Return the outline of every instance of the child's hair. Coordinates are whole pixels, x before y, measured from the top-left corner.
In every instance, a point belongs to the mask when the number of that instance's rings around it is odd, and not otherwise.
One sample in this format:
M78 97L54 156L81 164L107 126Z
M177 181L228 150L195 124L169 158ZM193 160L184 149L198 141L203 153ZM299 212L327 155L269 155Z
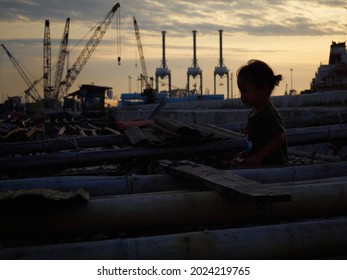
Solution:
M268 89L270 93L273 91L274 87L279 85L279 83L282 79L282 75L275 75L272 69L264 62L256 59L248 60L248 63L240 68L237 72L237 78L239 79L241 78L246 80L255 86L262 89Z

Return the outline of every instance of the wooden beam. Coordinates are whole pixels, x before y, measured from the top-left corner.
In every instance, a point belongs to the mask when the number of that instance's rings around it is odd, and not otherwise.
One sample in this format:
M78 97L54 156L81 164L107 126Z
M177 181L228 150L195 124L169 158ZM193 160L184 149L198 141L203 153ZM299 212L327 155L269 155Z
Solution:
M174 163L169 161L161 161L161 166L168 166L169 173L184 177L197 179L206 186L215 191L242 200L251 200L257 202L281 202L290 200L290 194L279 189L269 188L261 184L254 181L229 172L189 161L179 161Z

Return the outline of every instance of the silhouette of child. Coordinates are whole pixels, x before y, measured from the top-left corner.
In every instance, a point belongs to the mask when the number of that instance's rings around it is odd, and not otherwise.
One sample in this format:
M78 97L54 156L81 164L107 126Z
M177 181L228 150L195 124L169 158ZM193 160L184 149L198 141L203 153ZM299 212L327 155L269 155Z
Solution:
M285 165L288 161L287 148L284 124L279 113L270 100L270 96L272 92L282 79L282 75L275 75L272 69L265 63L259 60L250 60L248 63L240 68L237 73L237 84L241 94L241 101L248 107L253 108L249 115L245 133L245 139L246 147L245 151L236 155L232 161L233 165L249 167L253 166L278 165Z

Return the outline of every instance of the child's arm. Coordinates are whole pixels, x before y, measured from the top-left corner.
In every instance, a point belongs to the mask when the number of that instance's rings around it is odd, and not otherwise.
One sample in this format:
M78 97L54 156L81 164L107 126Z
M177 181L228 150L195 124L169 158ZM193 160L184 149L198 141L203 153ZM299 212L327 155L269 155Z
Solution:
M257 153L247 158L246 159L242 165L248 167L253 166L257 166L261 165L263 159L268 156L276 152L281 146L285 141L285 135L283 131L279 130L269 142L265 145L263 149L262 149Z

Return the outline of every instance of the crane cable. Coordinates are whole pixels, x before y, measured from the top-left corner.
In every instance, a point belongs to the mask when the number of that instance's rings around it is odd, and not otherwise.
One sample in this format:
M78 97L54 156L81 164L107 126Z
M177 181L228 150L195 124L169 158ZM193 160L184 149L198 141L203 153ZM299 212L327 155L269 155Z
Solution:
M118 14L116 15L117 19L117 55L118 65L121 65L121 23L120 6L118 9Z

